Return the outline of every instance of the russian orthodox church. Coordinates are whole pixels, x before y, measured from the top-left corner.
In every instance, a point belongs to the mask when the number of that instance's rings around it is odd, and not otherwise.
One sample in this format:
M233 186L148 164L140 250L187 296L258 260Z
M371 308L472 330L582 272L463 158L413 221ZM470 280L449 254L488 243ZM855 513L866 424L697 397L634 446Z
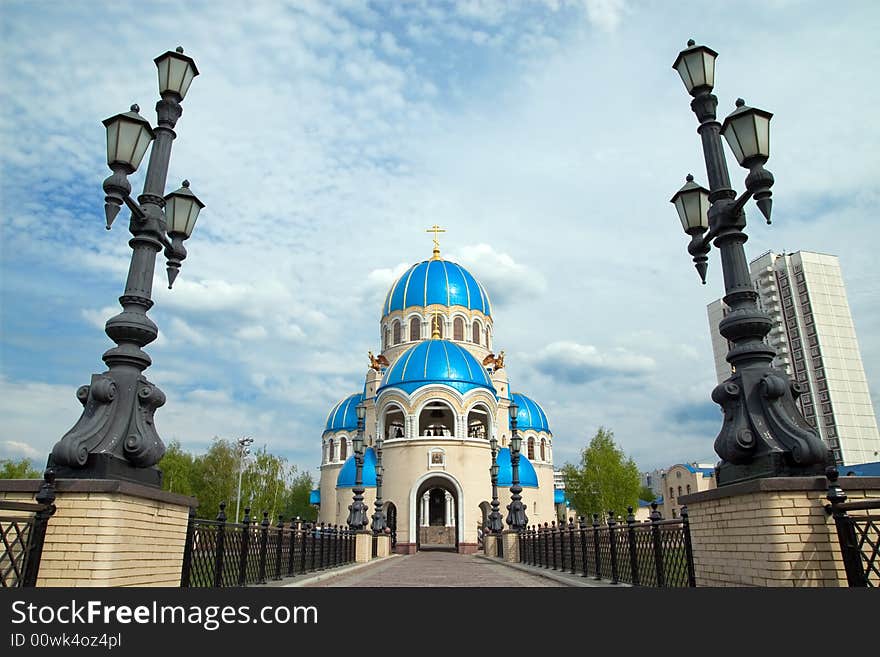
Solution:
M322 436L322 460L319 490L313 491L313 501L319 505L319 522L344 525L348 517L356 471L352 443L357 431L357 405L365 404L363 487L369 517L373 515L376 496L376 438L382 436L382 499L388 524L396 533L396 551L409 554L420 549L443 547L467 554L478 550L478 528L485 526L492 498L490 437L495 436L499 444L498 498L503 519L510 500L511 475L509 407L512 401L518 405L517 429L522 439L519 478L530 524L555 520L551 432L543 409L526 395L510 391L503 351L495 355L492 306L487 291L465 268L440 256L436 225L433 257L410 267L391 287L382 306L380 325L381 354L372 354L362 390L344 398L330 410Z

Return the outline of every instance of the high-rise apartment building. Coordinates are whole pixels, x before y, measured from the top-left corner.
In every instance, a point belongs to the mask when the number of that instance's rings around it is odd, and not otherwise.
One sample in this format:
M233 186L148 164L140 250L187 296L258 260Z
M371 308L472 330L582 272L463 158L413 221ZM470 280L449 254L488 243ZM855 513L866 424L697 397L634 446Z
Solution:
M876 461L880 458L880 437L837 256L801 251L791 254L767 252L750 263L750 271L760 307L770 315L774 326L765 341L778 352L773 364L809 388L797 402L808 423L815 427L833 453L838 463L854 464ZM718 323L728 309L719 298L707 307L718 382L727 379L732 372L725 358L730 345L718 331Z

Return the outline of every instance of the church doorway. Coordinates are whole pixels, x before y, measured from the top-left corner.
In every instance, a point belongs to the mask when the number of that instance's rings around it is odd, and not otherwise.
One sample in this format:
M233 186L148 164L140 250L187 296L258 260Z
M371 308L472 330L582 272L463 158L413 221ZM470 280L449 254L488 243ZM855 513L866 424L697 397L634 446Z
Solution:
M440 477L432 477L422 483L416 493L416 508L417 550L458 550L458 519L459 500L452 482Z

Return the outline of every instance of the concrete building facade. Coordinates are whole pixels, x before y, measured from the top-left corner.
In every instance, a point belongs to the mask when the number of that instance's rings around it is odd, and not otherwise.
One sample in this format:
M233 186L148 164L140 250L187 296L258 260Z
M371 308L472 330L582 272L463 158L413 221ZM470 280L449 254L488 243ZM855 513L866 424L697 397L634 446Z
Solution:
M859 349L856 333L837 256L801 251L788 254L765 253L750 263L750 271L760 305L773 319L773 327L765 341L778 352L773 364L808 388L797 403L808 423L815 428L833 453L838 464L876 462L880 456L880 435ZM718 323L727 311L721 299L709 304L707 309L718 383L727 379L732 372L725 358L730 346L718 331Z

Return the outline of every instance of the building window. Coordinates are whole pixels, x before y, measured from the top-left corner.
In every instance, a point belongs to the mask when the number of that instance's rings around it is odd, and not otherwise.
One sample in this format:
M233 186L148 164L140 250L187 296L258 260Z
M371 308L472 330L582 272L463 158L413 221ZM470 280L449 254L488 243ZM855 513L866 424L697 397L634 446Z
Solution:
M402 340L401 333L401 325L399 321L395 320L392 325L393 341L394 345L400 344Z
M678 472L676 472L676 478L680 479L681 477L682 476L680 471Z
M328 443L328 462L331 462L335 460L335 447L333 439L331 438Z
M413 317L410 321L409 326L409 337L410 341L416 341L420 340L421 336L421 319L417 317Z
M682 494L682 487L680 486L678 486L677 491L678 492L678 496L681 496Z
M477 344L481 343L480 342L480 327L478 322L474 320L472 328L472 341Z
M540 445L540 458L543 462L547 460L545 455L546 453L545 449L546 449L545 441L546 440L542 439Z
M535 456L534 455L534 439L530 437L527 443L527 455L530 460L534 460Z
M462 318L456 317L453 323L453 339L457 341L464 341L464 322Z
M386 325L384 332L383 351L387 350L390 345L390 330Z
M343 437L340 441L340 460L345 461L347 457L347 440Z
M688 483L688 485L686 485L686 493L689 494L691 493L691 487Z
M670 486L669 491L670 498L674 498L674 490L672 486L671 488Z

